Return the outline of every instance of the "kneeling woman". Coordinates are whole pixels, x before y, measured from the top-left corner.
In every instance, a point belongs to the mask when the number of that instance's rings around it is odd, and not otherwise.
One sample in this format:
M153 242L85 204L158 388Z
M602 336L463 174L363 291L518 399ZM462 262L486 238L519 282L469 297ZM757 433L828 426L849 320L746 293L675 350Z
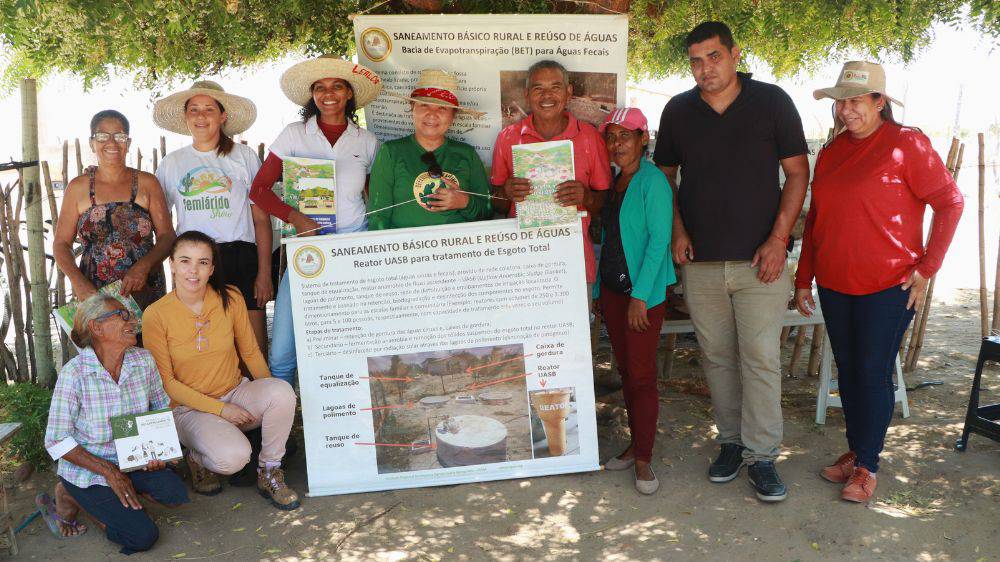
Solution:
M649 138L646 117L637 108L624 108L612 112L600 129L604 135L609 157L621 170L602 209L603 240L598 271L599 305L603 315L621 376L632 442L626 451L604 464L607 470L621 470L634 467L636 489L642 494L653 494L660 485L650 465L659 409L656 361L660 330L665 314L666 287L676 281L670 252L672 197L665 175L644 157Z
M166 407L169 402L150 352L136 346L136 324L130 313L113 297L96 293L80 304L75 313L72 339L82 352L62 367L53 392L45 437L45 448L58 463L55 502L44 492L35 499L40 511L53 532L62 537L78 536L87 528L76 520L81 510L95 518L109 540L122 545L121 553L127 554L150 549L159 537L157 526L142 507L140 496L167 505L188 503L187 492L181 479L160 460L151 460L143 471L124 473L117 466L117 456L109 416L139 414Z
M262 427L262 449L259 455L257 487L279 509L291 510L300 506L297 494L285 484L280 464L293 421L296 397L289 383L272 377L254 336L244 301L238 289L224 284L221 268L217 268L220 254L218 246L210 237L199 231L188 231L176 238L170 257L174 290L149 307L144 314L144 342L155 358L166 391L174 407L179 439L190 450L187 458L195 491L209 496L222 491L218 474L231 475L249 463L252 448L242 431ZM252 381L242 378L239 363L241 357L253 377Z

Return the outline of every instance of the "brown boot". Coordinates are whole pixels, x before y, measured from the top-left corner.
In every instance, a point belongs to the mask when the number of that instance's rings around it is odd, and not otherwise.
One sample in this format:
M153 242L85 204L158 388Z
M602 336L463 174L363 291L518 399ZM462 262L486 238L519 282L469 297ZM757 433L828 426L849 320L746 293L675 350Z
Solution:
M273 506L282 510L290 510L297 509L300 505L299 498L296 492L289 487L284 481L284 473L280 467L275 466L268 468L260 468L257 480L257 487L260 495L270 500Z
M826 480L835 483L846 483L855 470L856 453L852 452L848 452L840 456L833 465L828 466L822 469L821 476Z
M197 493L210 496L218 494L222 491L222 484L217 474L214 473L203 467L194 460L190 452L189 452L186 458L191 476L193 490Z

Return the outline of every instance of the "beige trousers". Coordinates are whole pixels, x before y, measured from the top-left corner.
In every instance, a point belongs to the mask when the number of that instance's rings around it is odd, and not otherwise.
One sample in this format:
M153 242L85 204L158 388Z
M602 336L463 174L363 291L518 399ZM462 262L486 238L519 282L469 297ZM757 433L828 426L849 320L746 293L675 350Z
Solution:
M284 381L271 377L251 381L244 378L238 386L220 398L222 402L236 404L254 415L255 421L245 426L239 427L217 415L196 410L183 406L175 408L174 415L180 442L190 449L190 453L196 462L216 474L229 475L239 471L248 463L251 456L251 446L243 432L261 426L262 434L262 449L259 456L260 467L269 462L281 462L295 414L296 396L291 386Z
M787 270L772 284L764 284L757 279L758 269L746 261L700 262L683 266L684 295L701 349L704 370L711 393L719 443L735 443L745 446L744 457L750 460L774 460L779 453L783 430L781 404L780 333L792 286L790 274Z

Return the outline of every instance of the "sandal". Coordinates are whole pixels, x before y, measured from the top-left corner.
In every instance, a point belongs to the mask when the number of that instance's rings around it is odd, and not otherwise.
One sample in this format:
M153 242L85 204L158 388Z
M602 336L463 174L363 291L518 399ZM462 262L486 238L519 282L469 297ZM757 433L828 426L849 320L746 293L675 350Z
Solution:
M88 527L74 519L73 521L67 521L58 515L55 504L50 496L45 492L41 492L35 497L35 502L39 512L55 537L59 539L65 539L76 538L86 534ZM63 535L61 525L65 525L76 531L76 534L68 535Z

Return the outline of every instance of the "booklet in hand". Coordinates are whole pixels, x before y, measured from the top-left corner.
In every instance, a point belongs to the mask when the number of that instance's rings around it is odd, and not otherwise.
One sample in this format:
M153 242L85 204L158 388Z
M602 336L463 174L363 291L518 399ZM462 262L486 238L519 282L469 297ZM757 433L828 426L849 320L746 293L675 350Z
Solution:
M181 448L171 408L167 408L139 414L123 415L110 418L112 433L117 452L119 469L124 472L143 469L150 460L174 461L182 458Z

